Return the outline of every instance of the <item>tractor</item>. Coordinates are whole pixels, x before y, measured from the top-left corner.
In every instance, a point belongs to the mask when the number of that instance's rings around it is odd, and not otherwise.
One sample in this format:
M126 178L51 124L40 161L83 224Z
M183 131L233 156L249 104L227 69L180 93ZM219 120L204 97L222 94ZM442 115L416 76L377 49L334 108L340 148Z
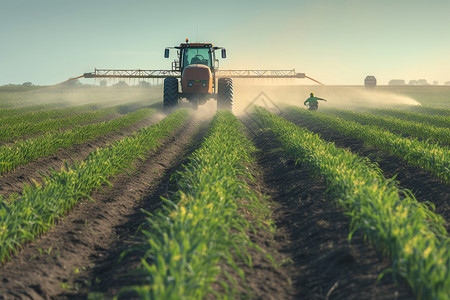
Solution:
M283 79L307 78L321 84L321 83L303 73L297 73L295 69L287 70L219 70L219 61L216 57L216 51L221 50L221 58L226 58L226 49L221 47L216 47L211 43L190 43L187 38L185 42L176 47L166 47L164 54L164 58L169 58L170 49L177 49L177 58L173 61L171 70L116 69L97 69L93 72L85 73L81 76L69 79L69 81L82 77L87 78L106 79L110 78L117 79L164 79L163 96L163 107L165 111L171 111L178 103L183 98L192 103L194 109L198 109L198 105L206 103L209 99L213 99L217 100L217 108L220 110L233 110L233 78L246 79Z
M191 102L194 109L198 109L198 105L202 105L210 99L217 99L217 109L233 110L233 80L230 78L225 78L221 77L216 80L216 71L219 66L219 60L215 57L216 50L221 50L221 57L226 59L226 49L221 47L216 47L209 43L189 43L187 38L185 43L181 43L179 47L167 47L164 54L165 58L169 58L169 53L170 49L178 49L177 54L178 58L172 64L172 70L177 71L181 73L180 84L177 77L168 77L164 79L163 106L165 110L169 110L178 104L179 100L184 98Z

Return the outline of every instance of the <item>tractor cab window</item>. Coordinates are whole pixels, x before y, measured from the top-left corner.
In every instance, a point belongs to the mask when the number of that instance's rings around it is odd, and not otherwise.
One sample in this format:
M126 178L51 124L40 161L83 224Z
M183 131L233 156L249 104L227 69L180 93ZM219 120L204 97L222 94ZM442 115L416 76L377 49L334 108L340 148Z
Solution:
M208 48L184 48L183 51L182 64L183 68L189 65L194 64L202 64L207 66L211 68L211 58L210 49Z

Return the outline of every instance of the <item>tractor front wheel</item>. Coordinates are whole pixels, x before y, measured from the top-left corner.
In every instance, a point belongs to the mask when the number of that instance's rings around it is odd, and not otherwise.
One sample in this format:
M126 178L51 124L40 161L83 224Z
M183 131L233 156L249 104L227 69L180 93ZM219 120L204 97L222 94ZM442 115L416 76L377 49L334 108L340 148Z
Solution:
M178 87L178 82L177 78L169 77L164 79L164 88L163 103L163 107L164 111L168 111L172 108L175 107L178 103L179 96Z
M233 107L233 82L231 78L219 78L218 81L218 86L217 105L217 109L220 110L229 110L231 111Z

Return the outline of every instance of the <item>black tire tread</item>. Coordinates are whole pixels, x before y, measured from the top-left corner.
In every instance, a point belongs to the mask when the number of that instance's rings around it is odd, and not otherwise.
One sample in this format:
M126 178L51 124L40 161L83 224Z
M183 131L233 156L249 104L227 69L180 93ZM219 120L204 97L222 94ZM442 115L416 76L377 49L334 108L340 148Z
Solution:
M233 108L233 80L230 78L219 78L218 81L218 88L217 105L217 109L220 110L230 110L230 112Z
M163 107L165 110L171 108L172 108L178 104L179 93L178 92L178 82L177 78L169 77L164 79L164 90L163 103Z

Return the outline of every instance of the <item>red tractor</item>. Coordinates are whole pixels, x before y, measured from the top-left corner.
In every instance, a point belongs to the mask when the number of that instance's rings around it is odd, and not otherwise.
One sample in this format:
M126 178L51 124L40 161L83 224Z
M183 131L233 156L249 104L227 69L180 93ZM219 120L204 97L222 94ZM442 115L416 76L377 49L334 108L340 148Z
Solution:
M172 70L181 72L181 88L177 77L167 77L164 81L164 85L163 108L167 110L177 105L179 100L184 98L193 104L194 109L196 109L210 99L217 99L217 109L223 109L232 110L233 104L233 80L230 78L218 78L216 83L216 71L219 65L215 55L216 50L221 50L221 57L226 59L226 52L225 48L212 46L214 45L210 43L189 43L186 38L186 43L182 43L179 47L174 47L166 48L164 54L165 58L169 58L169 49L177 49L178 58L172 63Z

